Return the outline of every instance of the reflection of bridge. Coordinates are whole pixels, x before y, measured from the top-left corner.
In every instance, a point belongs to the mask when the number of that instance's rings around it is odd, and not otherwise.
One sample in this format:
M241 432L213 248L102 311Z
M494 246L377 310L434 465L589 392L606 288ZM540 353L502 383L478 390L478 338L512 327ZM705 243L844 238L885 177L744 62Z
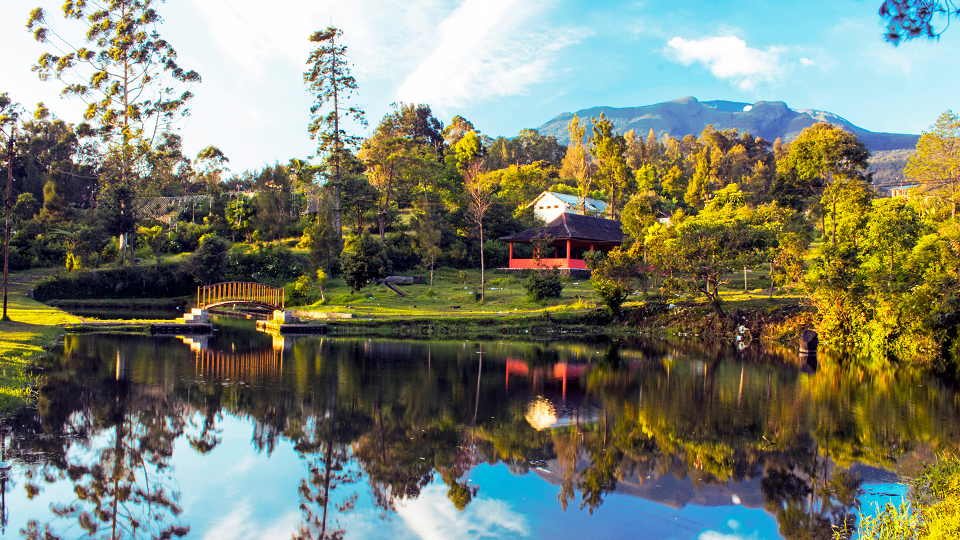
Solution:
M254 380L268 374L277 372L282 369L283 355L272 350L261 350L244 353L233 353L218 351L202 350L196 352L196 373L211 377L215 379L228 379L246 381Z
M285 300L283 289L258 283L242 282L226 282L200 287L197 294L197 308L205 309L218 306L234 304L242 304L258 306L276 310L283 309Z

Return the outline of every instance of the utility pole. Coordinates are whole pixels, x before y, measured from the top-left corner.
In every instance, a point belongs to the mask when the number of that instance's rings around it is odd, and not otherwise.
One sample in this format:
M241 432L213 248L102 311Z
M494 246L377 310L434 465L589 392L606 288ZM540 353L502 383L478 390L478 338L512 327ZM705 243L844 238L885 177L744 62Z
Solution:
M13 203L12 198L12 163L14 151L14 143L16 135L16 126L14 125L11 130L11 134L8 140L8 167L6 196L4 201L5 211L5 231L4 254L3 283L3 308L2 321L9 321L7 311L9 260L9 248L11 228L11 219L10 214Z

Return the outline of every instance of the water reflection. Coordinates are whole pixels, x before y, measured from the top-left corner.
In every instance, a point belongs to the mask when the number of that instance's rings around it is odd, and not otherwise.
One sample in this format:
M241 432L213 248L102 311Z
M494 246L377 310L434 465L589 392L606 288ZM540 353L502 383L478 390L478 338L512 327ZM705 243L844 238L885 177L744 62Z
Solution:
M647 501L667 509L726 508L729 515L762 508L785 538L832 538L835 530L852 535L864 483L892 482L899 464L960 440L956 391L918 376L875 373L869 380L822 357L815 373L802 373L800 365L770 364L749 350L740 353L664 344L404 342L318 338L276 340L233 322L209 337L67 336L63 350L46 361L39 411L18 418L4 439L16 464L19 505L27 510L13 526L29 538L95 536L111 537L204 535L214 529L200 501L185 512L179 487L190 479L176 474L178 463L238 463L260 455L274 460L296 455L299 471L244 486L250 492L285 485L288 508L277 513L297 512L299 523L283 533L293 538L391 537L406 534L438 516L472 515L471 505L499 509L511 520L482 526L503 536L581 537L611 497ZM525 482L504 501L481 498L499 485L479 480L490 476L489 467L499 467ZM252 431L245 455L226 443L242 423ZM557 499L530 510L521 501L542 488L547 485ZM706 526L687 517L671 535L695 538ZM656 512L629 513L632 522L657 521ZM551 519L571 522L569 529L550 529ZM40 511L27 503L34 499L52 501ZM422 512L421 499L438 511ZM211 476L203 481L216 485L225 479Z

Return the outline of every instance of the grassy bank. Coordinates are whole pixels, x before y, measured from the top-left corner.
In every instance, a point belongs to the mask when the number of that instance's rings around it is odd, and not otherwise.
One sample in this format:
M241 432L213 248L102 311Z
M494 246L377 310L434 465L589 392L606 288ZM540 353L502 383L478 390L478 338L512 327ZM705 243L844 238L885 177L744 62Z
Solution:
M406 319L399 318L338 320L328 325L332 336L372 336L401 339L499 339L506 338L519 340L604 335L616 335L626 329L621 325L607 324L606 318L594 311L576 312L555 312L545 311L539 314L514 315L514 314L428 318L423 317Z
M11 275L8 300L8 315L11 321L7 322L0 322L0 417L6 417L16 413L29 403L31 386L27 370L35 357L54 344L64 331L60 325L81 322L78 318L59 310L28 298L25 294L35 283L46 276L42 273L33 272Z
M619 335L641 332L666 337L677 335L716 340L734 341L741 324L750 329L753 338L774 342L795 343L804 326L809 328L811 314L795 291L781 291L771 300L765 287L743 291L742 280L721 288L727 319L721 319L703 299L692 296L677 296L659 301L645 301L643 295L634 295L623 305L624 321L615 324L598 312L599 302L588 279L563 278L564 288L560 297L537 303L528 299L524 287L525 276L488 272L484 301L478 303L479 272L445 268L437 271L432 292L428 283L398 286L408 297L402 297L381 285L354 293L341 279L331 280L325 288L326 300L288 308L354 314L351 322L337 321L331 325L338 334L406 338L508 336L534 335L541 336L555 335L557 323L546 324L546 320L562 321L562 332ZM760 272L750 276L750 286L769 284Z

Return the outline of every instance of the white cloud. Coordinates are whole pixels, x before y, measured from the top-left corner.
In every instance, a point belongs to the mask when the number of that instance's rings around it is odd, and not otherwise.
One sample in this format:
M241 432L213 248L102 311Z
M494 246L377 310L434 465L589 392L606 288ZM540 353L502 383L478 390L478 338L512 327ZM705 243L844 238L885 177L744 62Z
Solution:
M446 485L436 483L427 487L417 499L408 502L397 509L397 514L417 537L424 540L443 540L451 538L466 540L483 538L526 537L531 535L531 528L527 518L514 510L504 501L481 497L475 498L461 513L446 497Z
M406 78L397 91L397 99L410 102L427 102L442 110L496 97L522 94L530 85L543 81L550 75L551 65L560 49L580 41L585 32L569 28L550 28L538 23L546 7L522 0L466 0L438 26L436 47Z
M801 65L806 66L811 66L816 65L817 62L808 58L804 57L801 57L799 61Z
M685 65L697 62L709 68L710 72L719 79L729 80L745 91L755 89L761 82L774 82L783 74L784 68L780 57L788 50L781 46L773 46L762 50L748 47L745 41L734 35L705 38L700 40L689 40L679 37L672 38L667 44L666 53Z

